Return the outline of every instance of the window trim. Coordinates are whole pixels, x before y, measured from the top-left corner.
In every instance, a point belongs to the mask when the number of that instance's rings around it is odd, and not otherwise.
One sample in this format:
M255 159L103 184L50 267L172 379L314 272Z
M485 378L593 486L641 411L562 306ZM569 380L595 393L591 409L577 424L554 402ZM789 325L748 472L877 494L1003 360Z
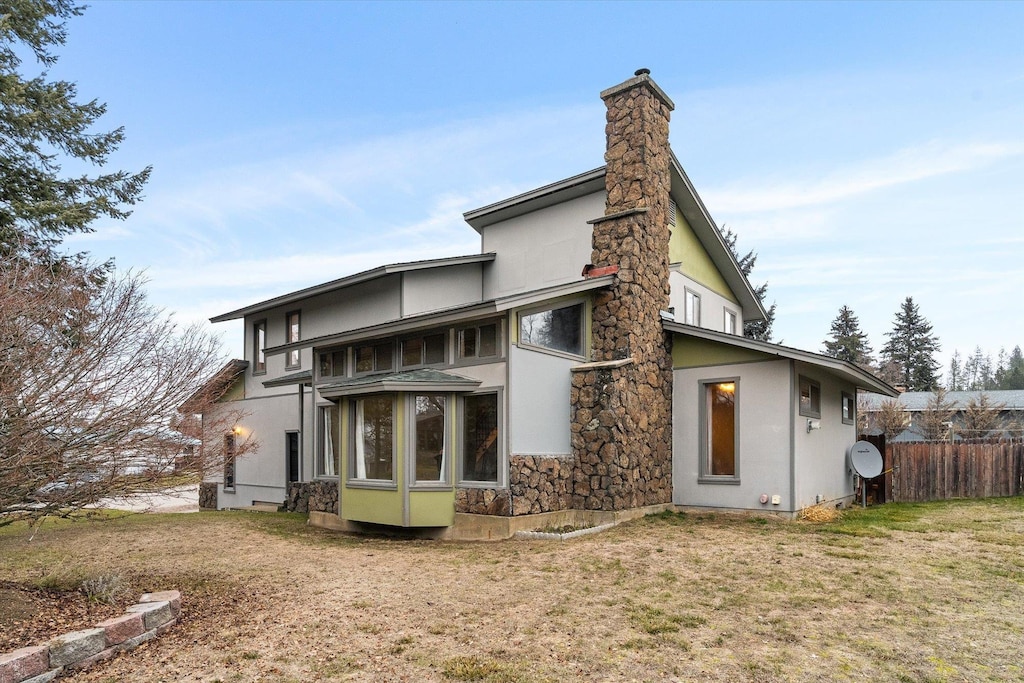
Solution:
M741 380L739 376L702 379L698 381L699 419L699 461L698 484L716 484L737 485L741 484L741 431L740 388ZM708 392L710 385L732 383L734 387L734 475L719 475L711 474L709 441L710 417L708 409Z
M292 310L285 313L285 337L286 343L293 343L301 341L301 310ZM300 349L292 349L286 352L286 370L292 370L301 368L301 353ZM293 315L296 319L296 338L292 340L291 333L291 320Z
M222 477L223 490L226 492L235 492L237 484L237 459L236 455L237 449L236 439L234 431L224 435L224 457ZM229 468L231 473L231 482L229 486L228 482L228 476Z
M857 405L856 398L848 392L842 390L841 395L841 411L842 423L851 425L856 424L857 414ZM846 409L847 402L849 402L850 410L850 417L846 416Z
M396 490L398 486L397 458L398 440L397 426L399 405L397 393L380 393L358 396L354 397L348 401L349 425L349 452L347 473L345 478L347 487L390 490ZM358 440L356 417L357 406L360 401L379 397L386 397L390 399L392 412L391 479L380 479L356 478L358 451L356 445Z
M502 360L504 356L503 335L504 331L503 318L493 318L476 321L470 324L464 324L453 328L453 333L451 337L452 359L449 364L454 366L486 363L490 363ZM478 329L491 325L495 325L495 354L486 356L477 355L469 356L464 355L462 341L464 332L469 329Z
M348 376L347 370L348 358L347 348L343 347L316 348L315 350L317 373L318 378L322 380L327 379L331 379ZM326 376L323 372L323 356L329 356L332 374ZM340 357L341 365L341 372L337 373L337 365L335 362L335 356Z
M396 338L397 363L396 367L402 370L445 366L450 365L449 358L448 329L441 329L439 330L432 330L410 335L406 335ZM442 341L443 357L442 361L435 363L427 363L423 362L416 364L406 365L404 362L404 345L407 341L417 339L424 340L428 337L434 336L442 336ZM421 347L421 359L425 358L426 345Z
M803 375L798 375L798 390L797 394L798 412L800 416L818 419L821 419L821 406L822 398L820 382ZM808 396L810 406L806 409L802 406L803 389L806 384L809 388ZM813 408L815 389L817 394L817 411Z
M697 327L701 327L701 312L702 314L701 294L695 290L688 287L684 287L684 302L683 323ZM696 303L695 309L694 321L690 323L691 302L691 295Z
M265 351L267 344L267 319L265 318L253 322L251 327L253 336L252 341L253 358L252 371L252 375L256 376L266 374L267 370L266 355ZM259 333L262 332L262 348L260 345ZM259 358L262 353L263 357L262 368Z
M554 303L548 303L521 309L515 313L517 347L521 348L575 360L587 360L589 350L587 329L588 300L580 297ZM523 317L547 311L553 311L568 308L580 306L580 354L574 353L523 341L522 328Z
M461 394L457 398L457 419L455 440L457 445L455 483L458 488L496 489L503 489L508 487L508 464L505 443L505 414L504 391L502 387L485 387L469 393ZM465 399L470 396L486 395L491 394L496 395L497 407L497 476L496 480L488 481L467 480L463 477L465 460L467 451L465 441L465 424L466 420Z
M451 473L454 455L451 414L451 410L458 405L451 392L443 392L418 391L404 393L407 431L405 438L407 447L405 455L407 463L406 473L409 491L426 491L449 490L453 488ZM416 396L443 396L445 400L445 412L443 418L445 460L441 473L441 478L437 480L418 480L416 476L416 408Z
M738 323L738 316L736 312L728 308L724 308L723 331L728 334L736 335L739 328ZM732 331L729 330L729 326L730 320L732 323Z
M351 345L351 372L348 376L354 377L386 372L395 372L400 366L400 341L394 337L383 338L368 340ZM358 370L358 359L357 354L359 348L369 347L374 349L373 362L373 368L369 370ZM377 368L377 361L376 348L386 344L391 344L391 363L389 368Z

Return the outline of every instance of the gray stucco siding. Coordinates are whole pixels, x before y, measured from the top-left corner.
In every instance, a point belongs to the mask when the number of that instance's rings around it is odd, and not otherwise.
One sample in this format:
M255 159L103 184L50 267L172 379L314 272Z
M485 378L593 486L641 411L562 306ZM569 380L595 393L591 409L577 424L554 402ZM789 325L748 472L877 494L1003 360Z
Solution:
M482 293L482 276L481 265L476 263L450 267L404 272L402 276L402 317L480 301Z
M592 252L592 226L586 222L604 215L604 192L601 191L484 227L482 237L482 251L499 253L494 262L487 265L484 271L484 298L489 299L547 286L579 280L584 266L590 263Z
M790 439L791 432L790 401L790 363L785 360L674 370L673 394L673 503L680 505L714 508L756 510L768 512L791 512ZM738 461L739 483L702 483L700 477L703 452L701 441L702 404L704 400L702 382L738 378L737 422L739 433ZM759 497L763 494L769 495L769 504L760 504ZM772 495L780 496L780 505L772 505L770 501Z
M520 348L512 344L509 353L509 428L511 453L522 455L567 455L571 453L570 438L570 408L571 368L582 362L542 352Z
M725 320L724 311L728 309L737 315L737 331L742 333L743 319L743 311L741 306L694 280L676 271L672 271L669 278L670 286L670 304L674 309L675 322L685 323L685 290L689 289L699 295L701 299L701 314L700 327L721 332L725 331Z
M794 420L795 479L796 483L794 506L796 510L816 504L819 496L826 502L848 502L853 493L853 480L848 470L846 451L857 440L856 424L843 424L841 398L843 391L856 397L856 387L816 367L798 362L794 364L794 388L792 401ZM821 418L810 418L799 415L799 393L798 382L801 375L819 383L821 392ZM820 424L820 429L807 430L808 418Z

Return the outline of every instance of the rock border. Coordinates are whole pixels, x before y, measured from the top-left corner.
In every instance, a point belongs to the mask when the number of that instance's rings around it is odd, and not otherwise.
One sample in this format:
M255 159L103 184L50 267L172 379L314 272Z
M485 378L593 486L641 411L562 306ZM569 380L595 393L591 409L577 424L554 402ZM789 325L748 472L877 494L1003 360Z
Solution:
M517 531L514 535L515 538L538 540L566 540L597 533L606 530L615 526L615 523L608 523L600 525L582 529L566 533L560 533L536 531Z
M100 622L93 628L62 634L44 645L24 647L8 653L0 653L0 683L47 683L58 677L90 666L160 636L177 623L180 612L180 591L161 591L142 594L137 604L128 607L125 614Z

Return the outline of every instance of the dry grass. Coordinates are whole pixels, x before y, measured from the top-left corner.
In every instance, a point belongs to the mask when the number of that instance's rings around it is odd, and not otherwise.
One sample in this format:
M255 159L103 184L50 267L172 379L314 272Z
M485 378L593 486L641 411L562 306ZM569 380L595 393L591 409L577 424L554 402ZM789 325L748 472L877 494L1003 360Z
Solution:
M831 522L837 521L841 516L841 511L833 505L816 505L806 507L800 510L798 517L800 520L814 523Z
M663 514L570 542L514 541L489 544L458 544L341 536L308 527L295 515L230 513L138 516L100 523L45 527L32 543L12 529L0 532L0 575L30 584L59 564L83 575L120 574L133 592L176 587L184 592L184 622L165 637L77 676L75 681L481 681L485 682L722 680L727 681L905 681L1022 680L1020 644L1024 638L1024 498L962 503L883 507L849 511L841 520L810 525L726 516Z

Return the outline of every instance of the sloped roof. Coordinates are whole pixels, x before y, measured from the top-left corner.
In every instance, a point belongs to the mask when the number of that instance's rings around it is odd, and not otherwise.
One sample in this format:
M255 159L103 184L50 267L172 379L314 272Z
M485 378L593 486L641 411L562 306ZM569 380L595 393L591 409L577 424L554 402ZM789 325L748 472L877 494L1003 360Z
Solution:
M361 376L343 378L318 385L318 389L321 396L329 398L387 391L414 391L465 392L474 391L482 381L431 368L424 368L414 370L386 373L377 373Z
M287 305L307 298L340 290L367 281L397 273L419 270L493 261L496 255L492 253L477 254L390 264L364 271L325 283L289 293L213 317L209 322L214 323L241 318L261 311Z
M1024 410L1024 390L994 390L992 391L958 391L946 393L946 400L954 405L958 409L964 409L972 399L977 400L982 394L986 394L990 401L995 404L1005 404L1005 410ZM916 412L926 410L928 402L933 396L933 392L905 392L898 395L897 400L906 411ZM878 409L880 405L887 397L868 393L865 397L865 408L869 411Z
M859 388L877 392L886 396L897 396L897 390L858 366L851 363L827 356L780 345L675 322L664 319L663 325L666 330L680 334L708 340L761 353L770 356L798 361L819 367L854 384Z
M241 359L233 359L228 362L210 378L206 381L187 399L178 408L179 412L184 413L195 412L200 403L217 400L228 390L236 378L240 376L249 367L249 362Z
M299 384L309 384L312 380L312 370L299 371L301 372L292 373L273 379L262 382L264 387L275 387Z

